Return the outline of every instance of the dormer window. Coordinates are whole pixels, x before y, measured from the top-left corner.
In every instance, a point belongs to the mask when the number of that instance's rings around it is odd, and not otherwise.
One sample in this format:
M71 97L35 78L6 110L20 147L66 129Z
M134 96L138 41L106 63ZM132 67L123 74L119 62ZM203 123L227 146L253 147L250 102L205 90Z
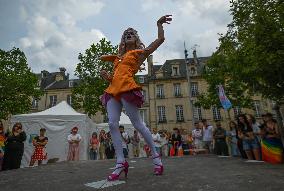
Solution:
M138 81L139 79L139 83L144 83L145 81L144 76L139 76Z
M74 86L74 82L75 81L71 80L69 82L69 87L73 87Z
M197 72L195 67L191 67L190 70L190 74L192 75L196 75L197 73Z
M172 76L179 76L180 74L179 70L179 66L174 65L173 67L172 65Z
M55 79L55 81L58 81L56 82L64 80L63 75L61 74L56 74Z

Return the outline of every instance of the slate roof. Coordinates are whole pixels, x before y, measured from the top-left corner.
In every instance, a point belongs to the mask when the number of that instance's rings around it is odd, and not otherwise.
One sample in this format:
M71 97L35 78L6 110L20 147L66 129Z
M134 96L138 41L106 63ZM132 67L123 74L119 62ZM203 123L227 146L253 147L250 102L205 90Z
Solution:
M69 79L71 80L66 80L56 81L48 86L49 87L44 88L47 90L56 89L64 89L73 88L69 86L69 82L72 81L73 81L73 87L77 85L78 85L78 84L80 80L78 79Z
M54 89L61 89L72 88L70 87L69 86L69 81L73 80L73 86L76 86L79 82L79 80L77 79L69 79L69 74L65 75L65 73L63 72L55 72L49 73L49 72L44 70L44 71L40 72L42 73L36 74L36 75L41 82L40 84L40 88L44 90L45 89L49 89L47 90ZM57 75L62 75L64 80L58 81L55 80Z
M186 78L186 68L185 59L174 59L170 60L166 60L166 62L162 65L153 65L153 72L155 73L159 71L160 70L163 74L163 78L158 78L161 79L170 79L175 78L173 79L182 78ZM197 75L201 75L203 71L205 65L207 61L210 57L199 57L197 60L196 69L197 67ZM172 65L175 64L179 65L180 76L172 76ZM194 59L190 57L189 62L190 64L194 64ZM155 75L151 76L150 75L150 80L154 80L155 79Z

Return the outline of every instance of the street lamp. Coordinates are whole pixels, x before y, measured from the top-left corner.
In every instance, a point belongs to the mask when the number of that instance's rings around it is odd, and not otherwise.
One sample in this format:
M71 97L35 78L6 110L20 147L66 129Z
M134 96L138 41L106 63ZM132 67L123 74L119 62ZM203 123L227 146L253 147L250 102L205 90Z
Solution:
M194 114L193 99L191 95L191 82L190 75L188 67L189 62L188 53L187 48L186 50L185 41L184 44L184 50L185 58L186 72L188 87L189 100L191 111L192 109L192 129L194 126L194 121L195 123Z

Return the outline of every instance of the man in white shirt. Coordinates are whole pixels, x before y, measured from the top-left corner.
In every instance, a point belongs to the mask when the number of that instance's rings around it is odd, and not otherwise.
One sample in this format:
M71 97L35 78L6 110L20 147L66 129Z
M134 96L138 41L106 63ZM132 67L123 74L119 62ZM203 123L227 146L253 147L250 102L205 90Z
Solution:
M209 153L213 153L213 127L212 125L208 125L207 120L205 119L202 120L203 131L203 139L204 149L206 149L207 154Z
M157 128L153 128L152 133L153 131L152 136L152 137L154 141L155 146L157 153L161 155L161 139L160 135L157 130Z
M198 122L194 123L195 127L196 128L192 131L192 135L195 149L199 150L202 149L203 149L203 145L202 138L203 137L202 130L202 125L199 124L201 123L196 123Z
M125 158L128 158L128 145L130 142L130 138L128 134L124 131L124 126L120 125L119 128L122 138L122 142L123 152Z

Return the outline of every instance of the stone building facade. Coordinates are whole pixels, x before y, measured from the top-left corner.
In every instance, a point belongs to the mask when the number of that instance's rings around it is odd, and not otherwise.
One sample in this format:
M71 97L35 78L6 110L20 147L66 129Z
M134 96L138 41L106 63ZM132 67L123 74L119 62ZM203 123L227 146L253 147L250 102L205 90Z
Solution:
M228 122L241 112L254 114L258 118L263 113L272 111L272 103L257 96L253 97L255 109L235 108L229 113L225 112L223 109L213 108L206 110L202 108L195 107L194 103L197 99L198 94L207 90L207 82L200 76L209 57L197 57L194 50L192 59L180 59L166 60L163 65L153 65L153 57L151 56L147 59L148 65L148 75L137 75L137 79L142 86L145 102L142 108L140 108L140 114L146 125L150 128L156 127L160 130L166 130L171 131L175 127L189 131L193 128L193 123L202 119L207 119L213 126L215 121L220 119L224 127L228 128ZM51 107L64 100L72 106L71 93L72 88L79 83L79 79L70 79L64 68L60 68L60 71L51 73L47 71L43 71L38 75L39 81L39 86L44 90L44 94L40 100L33 100L32 107L32 112L41 111ZM101 113L97 113L97 115L92 118L95 123L101 123L106 121L106 116L101 115Z

